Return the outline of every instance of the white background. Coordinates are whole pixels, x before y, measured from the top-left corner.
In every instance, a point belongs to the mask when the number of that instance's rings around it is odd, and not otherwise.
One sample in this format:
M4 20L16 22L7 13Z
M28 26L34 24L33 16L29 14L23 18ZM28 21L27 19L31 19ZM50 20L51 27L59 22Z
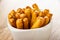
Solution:
M52 29L52 33L50 39L51 40L60 40L60 5L59 0L0 0L0 28L6 26L7 14L11 11L9 10L20 8L21 7L22 8L28 5L30 6L34 3L37 3L40 9L46 9L44 8L50 9L50 12L53 13L53 20L52 18L53 22L52 26L53 28Z

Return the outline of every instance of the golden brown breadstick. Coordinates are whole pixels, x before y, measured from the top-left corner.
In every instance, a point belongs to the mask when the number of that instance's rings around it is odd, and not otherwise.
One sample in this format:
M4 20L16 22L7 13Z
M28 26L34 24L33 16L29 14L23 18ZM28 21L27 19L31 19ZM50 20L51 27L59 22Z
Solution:
M39 15L40 17L44 17L46 15L42 12L40 12Z
M36 19L38 14L35 12L32 13L32 17L31 21L30 26L32 26Z
M35 14L36 12L38 18L40 11L36 10L35 9Z
M47 9L44 10L45 13L49 13L49 10Z
M32 15L34 11L35 10L31 9L31 18L32 16Z
M16 27L16 22L14 18L10 18L12 19L9 19L10 24L14 27Z
M8 20L9 19L13 18L12 14L11 16L9 12L8 16Z
M16 25L18 29L23 29L23 23L22 19L17 19L16 21Z
M23 9L19 8L18 8L16 12L19 13L21 13L21 10Z
M14 16L16 13L13 9L10 13L10 15Z
M44 22L45 21L43 17L38 17L34 24L32 25L31 29L42 27L42 26Z
M23 19L24 29L28 29L30 27L28 26L29 24L28 18L25 18Z
M20 18L22 19L26 17L26 14L20 14Z
M36 5L38 4L33 4L32 6L34 10L39 10L38 6Z
M49 17L50 21L52 17L52 15L53 14L49 13L45 16Z
M26 5L26 9L31 9L31 7L27 6Z
M42 20L40 25L42 26L40 27L43 27L45 22L45 18L43 17L38 16L37 19L37 20L40 19Z
M25 8L23 8L22 11L22 13L25 13Z
M16 13L15 16L17 19L20 18L20 13Z
M48 16L43 17L45 18L45 22L44 25L48 24L49 22L50 21Z
M9 19L14 18L15 20L15 15L16 13L13 9L8 15L8 17Z
M25 9L25 13L28 18L29 22L30 21L31 15L31 11L28 7L28 9Z
M46 9L42 12L46 15L50 12L48 11L50 10Z

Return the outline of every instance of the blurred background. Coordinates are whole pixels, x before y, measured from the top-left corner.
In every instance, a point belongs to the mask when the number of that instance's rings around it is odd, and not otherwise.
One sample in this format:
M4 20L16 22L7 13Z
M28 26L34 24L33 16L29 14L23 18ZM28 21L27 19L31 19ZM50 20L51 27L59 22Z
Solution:
M47 9L45 8L50 9L50 12L53 13L53 17L52 22L53 20L52 27L52 31L51 35L50 40L60 40L60 0L0 0L0 29L7 27L7 16L11 9L12 11L12 9L16 10L16 9L21 7L22 8L28 5L30 6L35 3L38 4L39 8L42 9Z

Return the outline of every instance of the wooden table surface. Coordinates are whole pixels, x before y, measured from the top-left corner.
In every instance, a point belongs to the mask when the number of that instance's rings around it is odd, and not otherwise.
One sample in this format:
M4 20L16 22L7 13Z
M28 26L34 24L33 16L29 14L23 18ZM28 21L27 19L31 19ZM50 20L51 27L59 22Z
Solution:
M13 40L12 36L9 29L6 27L5 28L1 28L0 31L0 40Z

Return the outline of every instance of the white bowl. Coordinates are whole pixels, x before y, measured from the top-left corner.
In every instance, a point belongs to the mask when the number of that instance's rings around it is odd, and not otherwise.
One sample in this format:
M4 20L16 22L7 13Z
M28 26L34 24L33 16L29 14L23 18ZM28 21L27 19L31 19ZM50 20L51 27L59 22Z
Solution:
M16 40L49 40L50 35L52 27L52 20L49 24L41 28L33 29L21 30L23 29L17 29L13 27L8 23L10 22L7 22L8 26L8 27L10 30L13 36L13 39ZM54 8L54 4L52 5L50 2L54 3L53 2L54 1L47 1L49 0L46 1L42 0L44 1L40 0L42 1L38 0L39 1L33 0L34 1L30 0L25 0L15 1L15 0L12 2L14 3L10 5L13 7L8 6L10 7L10 9L14 8L12 9L23 8L28 5L28 6L32 6L32 4L37 3L39 6L39 8L44 9L46 8L52 10L50 11L54 10L51 8ZM16 4L15 6L15 2L17 2ZM10 10L9 9L9 11L10 11Z
M17 29L13 27L9 24L9 21L8 23L7 21L8 27L10 30L12 34L14 40L49 40L50 35L52 27L52 22L51 22L47 25L41 28L31 29L24 30L22 29Z

